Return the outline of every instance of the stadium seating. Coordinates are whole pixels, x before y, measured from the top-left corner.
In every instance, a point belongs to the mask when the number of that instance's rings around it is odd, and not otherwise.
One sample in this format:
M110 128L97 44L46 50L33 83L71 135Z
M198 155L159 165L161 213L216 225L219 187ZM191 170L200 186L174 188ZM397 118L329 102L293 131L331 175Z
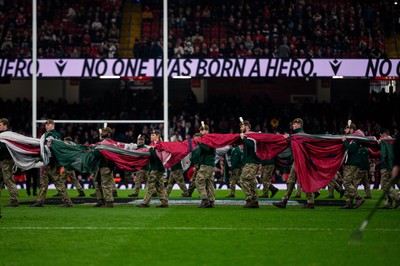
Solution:
M200 42L193 45L201 47L204 42L209 48L212 43L227 44L231 36L236 50L243 42L248 33L253 41L259 29L264 37L268 35L272 39L277 38L274 45L264 43L264 38L259 42L263 51L266 47L271 52L267 56L278 54L276 50L281 45L284 35L290 40L299 41L302 35L307 37L307 43L304 48L291 50L290 57L320 57L324 58L339 57L347 58L374 57L373 52L379 49L380 58L385 56L384 33L388 34L390 30L383 22L388 12L383 3L375 1L340 1L317 0L289 2L269 1L265 2L257 1L210 1L194 2L189 0L177 1L171 0L169 10L169 27L175 38L169 41L174 42L178 39L195 38L193 32L196 25L200 23L203 34ZM157 40L161 38L162 16L162 5L157 1L144 1L154 15L154 20L142 24L142 37L151 40ZM367 33L368 37L365 45L361 43L361 32ZM206 9L211 11L210 19L203 17ZM322 39L324 48L319 51ZM300 23L303 29L297 30ZM264 30L267 23L269 30ZM175 43L171 43L171 47L175 47ZM275 32L271 31L272 28L276 28ZM253 49L249 54L254 54ZM338 36L337 41L334 36Z
M90 56L93 52L96 56L96 51L88 51L87 46L92 46L91 42L95 37L97 32L104 37L101 44L111 40L108 37L108 32L114 22L119 28L120 22L121 0L92 0L86 1L72 0L67 2L63 1L38 1L37 11L38 39L38 49L41 50L38 56L43 58L60 57L72 57L74 49L77 49L78 54ZM4 6L0 6L0 57L7 58L31 57L31 46L30 42L32 34L32 12L31 1L27 0L8 0ZM24 39L28 40L28 47L23 47L24 43ZM97 18L100 26L94 24ZM116 47L120 43L117 38ZM87 30L89 36L84 36ZM115 34L112 41L115 41ZM104 49L109 49L105 45ZM104 56L108 56L107 51ZM23 36L26 32L27 36Z

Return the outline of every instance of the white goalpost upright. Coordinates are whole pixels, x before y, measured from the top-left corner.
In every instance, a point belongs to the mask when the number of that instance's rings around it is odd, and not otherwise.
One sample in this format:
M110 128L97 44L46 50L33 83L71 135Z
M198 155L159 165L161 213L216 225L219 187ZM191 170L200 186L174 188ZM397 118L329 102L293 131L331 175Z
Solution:
M37 139L37 83L37 30L37 0L32 0L32 64L32 118L32 136Z
M168 48L168 0L163 0L163 120L60 120L54 119L55 123L88 123L101 124L105 122L110 123L121 123L125 124L142 123L163 123L163 133L165 142L169 140L168 113ZM32 0L32 71L32 136L37 139L37 123L43 123L47 120L38 120L37 117L37 45L37 0Z
M168 78L168 25L168 0L163 0L163 83L164 99L163 103L164 111L164 141L168 141L169 138L168 133Z

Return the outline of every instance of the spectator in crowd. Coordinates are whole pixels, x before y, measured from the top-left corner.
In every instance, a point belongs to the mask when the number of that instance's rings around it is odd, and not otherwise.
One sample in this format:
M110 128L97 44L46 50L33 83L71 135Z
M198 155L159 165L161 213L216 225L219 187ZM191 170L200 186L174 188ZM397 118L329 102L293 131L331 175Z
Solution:
M174 58L181 58L184 54L184 49L179 42L176 42L174 50Z
M148 5L147 4L144 8L144 9L142 13L142 17L143 21L147 21L149 22L153 21L154 15L153 17L153 13L152 11Z

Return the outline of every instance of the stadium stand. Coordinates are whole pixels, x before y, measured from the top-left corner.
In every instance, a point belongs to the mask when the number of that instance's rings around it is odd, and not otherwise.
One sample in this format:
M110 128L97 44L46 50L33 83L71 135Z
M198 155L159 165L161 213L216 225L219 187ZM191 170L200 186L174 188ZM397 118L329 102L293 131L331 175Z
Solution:
M176 47L189 47L182 57L225 57L229 56L242 57L269 57L314 58L381 58L386 56L385 36L390 36L393 26L393 13L389 1L350 1L307 0L285 1L216 1L169 0L168 18L170 55L174 55L172 50ZM68 1L38 1L38 58L65 57L118 57L120 53L119 49L122 31L122 11L125 1L121 0L92 0L83 2L76 0ZM6 5L0 6L0 57L5 58L22 58L31 56L31 24L32 20L31 1L25 0L9 0ZM160 57L159 47L162 42L162 0L145 0L141 2L142 11L140 25L141 36L129 36L124 38L138 39L123 49L133 49L135 58Z
M98 0L85 1L72 0L68 1L38 1L37 11L38 39L38 58L92 57L96 58L109 57L118 57L119 35L119 30L121 23L121 1L117 0L108 0L104 1ZM9 0L6 5L0 7L0 57L5 58L22 58L31 57L32 19L32 6L31 1L25 0Z
M210 50L212 46L212 56L224 57L233 55L237 57L280 57L303 58L330 58L334 57L349 58L380 58L386 56L384 36L390 33L390 24L391 12L386 1L381 2L371 1L318 1L314 0L304 1L237 1L233 2L219 1L200 1L182 0L180 1L169 1L168 20L170 47L183 47L189 43L198 51L197 55L210 56ZM144 21L142 25L142 36L141 45L145 46L154 41L161 39L162 19L162 6L159 1L143 1L146 5L146 9L152 11L153 16L151 20ZM235 51L226 54L215 52L215 45L223 52L227 46ZM194 55L188 53L183 57L190 57ZM143 57L140 53L134 57Z

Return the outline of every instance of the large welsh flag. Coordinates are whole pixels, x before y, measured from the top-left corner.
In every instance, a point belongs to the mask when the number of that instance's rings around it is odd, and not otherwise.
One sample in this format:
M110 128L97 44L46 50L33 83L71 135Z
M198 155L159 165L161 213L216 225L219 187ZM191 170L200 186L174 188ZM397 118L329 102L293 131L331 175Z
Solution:
M212 133L205 135L195 140L196 142L204 144L212 148L216 149L217 148L221 148L230 145L239 145L243 142L242 141L239 134L230 134L232 133L226 134L215 133Z
M37 168L43 165L41 158L40 140L35 138L29 137L14 132L8 131L0 133L0 142L4 143L10 154L16 166L21 169L26 170L32 168Z
M283 135L279 134L274 134L258 133L251 132L246 133L246 137L251 140L255 141L255 149L257 157L262 160L270 160L275 158L279 154L289 147L289 143L287 139Z
M297 177L298 180L301 185L304 192L309 193L314 192L324 187L334 178L342 163L345 152L345 150L341 136L319 135L312 135L300 133L291 136L291 143Z
M193 149L197 148L196 143L191 139L180 142L162 142L158 143L153 147L156 151L157 155L162 162L165 168L168 168L182 161Z
M322 135L313 135L301 133L291 135L291 144L298 181L301 184L304 191L309 193L314 192L326 186L334 177L341 165L345 154L345 148L342 140L342 136ZM378 146L375 138L367 137L355 134L346 136L347 138L369 147L371 154L371 150L376 150Z

